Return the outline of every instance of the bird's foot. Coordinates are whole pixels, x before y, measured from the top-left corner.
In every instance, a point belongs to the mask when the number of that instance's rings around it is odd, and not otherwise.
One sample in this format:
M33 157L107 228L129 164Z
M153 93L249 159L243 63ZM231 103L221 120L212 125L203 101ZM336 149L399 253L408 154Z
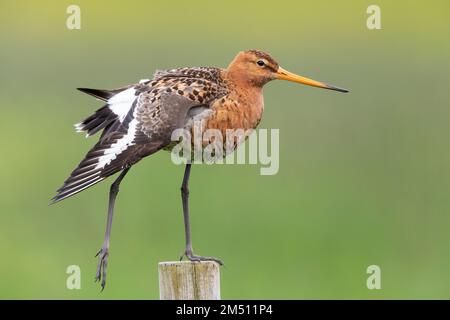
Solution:
M213 261L217 263L222 266L225 264L220 259L213 257L208 257L195 255L192 251L187 249L184 253L180 258L180 262L182 260L185 255L189 261L193 261L197 262L202 261Z
M101 282L102 291L104 290L106 282L106 270L108 261L109 251L108 247L102 247L98 253L97 252L96 257L99 259L96 273L95 280L97 282Z

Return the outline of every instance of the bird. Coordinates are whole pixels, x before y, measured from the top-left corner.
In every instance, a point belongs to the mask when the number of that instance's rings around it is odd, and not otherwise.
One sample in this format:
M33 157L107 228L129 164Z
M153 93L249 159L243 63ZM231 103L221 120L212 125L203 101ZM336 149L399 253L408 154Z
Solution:
M84 158L65 181L51 200L53 204L70 197L96 184L117 173L119 174L110 186L106 228L103 243L96 256L98 260L95 280L100 282L102 291L105 287L110 244L110 237L115 203L120 184L132 166L144 158L162 150L170 150L173 145L171 135L174 130L182 128L192 131L193 119L201 119L204 129L214 129L224 132L229 129L255 130L260 122L264 109L263 86L273 80L284 80L345 93L347 90L292 73L282 68L275 59L265 52L253 49L239 52L226 68L212 67L185 67L156 71L151 79L147 79L112 90L81 88L77 89L102 101L104 105L87 118L75 125L76 131L86 133L87 138L101 132L97 143L89 150ZM193 251L190 227L189 200L189 181L192 163L186 162L181 187L185 240L184 252L180 259L185 257L191 261L214 261L221 265L224 263L218 258L198 255Z

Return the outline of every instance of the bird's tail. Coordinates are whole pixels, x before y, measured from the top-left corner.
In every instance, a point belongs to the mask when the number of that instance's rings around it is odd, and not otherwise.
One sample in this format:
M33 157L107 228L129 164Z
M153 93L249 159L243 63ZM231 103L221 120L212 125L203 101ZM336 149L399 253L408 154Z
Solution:
M86 132L86 137L93 135L103 129L117 120L118 120L118 116L110 109L107 104L99 109L93 114L82 121L74 125L77 132Z
M74 125L77 132L86 132L86 137L93 135L99 131L103 129L118 119L118 115L115 113L113 111L107 103L106 105L99 109L93 114L82 121ZM122 89L114 90L104 90L84 88L78 88L78 90L95 97L100 100L107 101L113 97L113 96L122 91Z

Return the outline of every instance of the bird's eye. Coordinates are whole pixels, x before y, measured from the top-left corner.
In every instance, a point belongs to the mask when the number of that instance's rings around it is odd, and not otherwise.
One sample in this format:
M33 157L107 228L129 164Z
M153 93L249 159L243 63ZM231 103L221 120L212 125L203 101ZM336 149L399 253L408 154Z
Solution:
M262 60L258 60L257 63L257 65L261 67L265 66L265 62Z

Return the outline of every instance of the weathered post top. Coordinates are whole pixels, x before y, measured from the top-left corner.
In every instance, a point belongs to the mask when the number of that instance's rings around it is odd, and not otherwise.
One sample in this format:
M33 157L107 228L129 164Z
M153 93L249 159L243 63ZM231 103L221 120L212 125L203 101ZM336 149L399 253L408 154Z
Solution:
M160 300L220 300L220 277L219 264L212 261L193 262L189 261L179 261L175 262L160 262L158 266L159 277Z

